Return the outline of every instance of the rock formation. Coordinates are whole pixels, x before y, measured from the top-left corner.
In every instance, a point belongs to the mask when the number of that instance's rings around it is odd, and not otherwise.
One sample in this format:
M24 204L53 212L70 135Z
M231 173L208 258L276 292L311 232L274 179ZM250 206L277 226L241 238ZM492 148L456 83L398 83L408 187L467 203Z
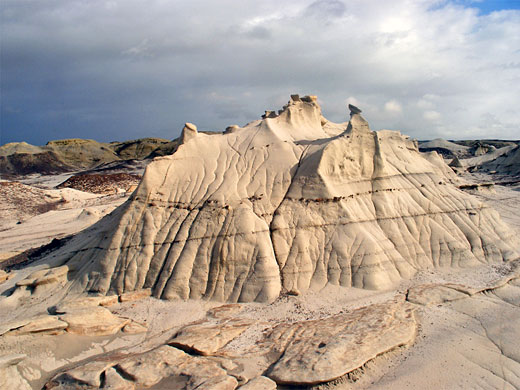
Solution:
M518 257L518 240L495 212L455 186L456 176L436 153L421 154L414 141L396 131L371 131L367 122L352 105L349 123L336 124L324 119L315 96L298 98L295 94L279 113L211 137L186 124L182 143L173 155L157 158L149 164L138 188L127 202L90 229L75 237L44 259L53 266L68 265L69 290L102 294L115 294L150 288L154 296L167 299L200 298L234 302L243 301L271 302L283 293L299 294L311 289L320 289L328 284L385 290L420 270L436 267L468 267L484 263L507 261Z

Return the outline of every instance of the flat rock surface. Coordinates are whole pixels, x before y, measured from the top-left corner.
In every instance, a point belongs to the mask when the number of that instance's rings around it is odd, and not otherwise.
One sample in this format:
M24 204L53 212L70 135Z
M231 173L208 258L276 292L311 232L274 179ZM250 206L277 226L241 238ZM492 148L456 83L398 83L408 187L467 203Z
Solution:
M276 327L266 340L267 343L273 343L273 348L282 350L282 356L266 374L278 384L309 385L332 381L361 366L378 355L397 347L413 342L416 332L416 324L413 314L413 308L402 303L397 303L374 305L356 310L350 313L336 316L321 320L301 322L293 324L282 324Z
M256 321L250 320L230 319L226 321L215 323L204 322L187 326L180 331L173 339L169 341L170 345L202 355L212 355L229 342L237 337L245 331L250 326Z
M166 378L171 382L183 383L184 386L174 388L196 389L211 389L232 390L237 387L238 383L234 377L228 375L224 369L217 362L201 357L193 357L176 348L169 346L163 346L148 352L115 360L97 361L67 371L58 375L49 382L48 386L56 390L72 389L76 386L86 385L90 388L101 388L101 378L109 376L110 383L115 384L123 388L132 388L132 386L145 387L151 387L158 384Z
M78 309L59 316L59 319L67 323L68 325L67 332L80 335L109 335L117 333L123 327L130 322L130 320L121 318L111 313L108 309L99 306L95 307L90 307L82 309Z

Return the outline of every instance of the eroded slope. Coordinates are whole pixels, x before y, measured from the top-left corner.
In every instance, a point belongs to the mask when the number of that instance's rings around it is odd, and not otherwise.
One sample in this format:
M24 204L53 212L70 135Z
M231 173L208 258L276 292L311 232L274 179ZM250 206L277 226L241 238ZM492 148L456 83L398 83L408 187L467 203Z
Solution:
M139 187L128 202L91 229L76 237L46 260L54 265L67 264L74 289L105 294L151 288L154 296L170 299L205 298L223 301L272 301L283 292L300 293L329 284L377 289L387 288L420 270L435 267L462 267L517 258L518 241L495 212L451 184L457 178L435 153L428 155L419 154L416 143L395 131L372 132L360 113L353 113L348 124L334 124L324 119L315 98L294 96L279 114L267 113L263 120L250 123L243 128L231 127L225 133L210 136L198 133L195 126L188 124L183 131L182 142L175 154L155 159L148 167Z

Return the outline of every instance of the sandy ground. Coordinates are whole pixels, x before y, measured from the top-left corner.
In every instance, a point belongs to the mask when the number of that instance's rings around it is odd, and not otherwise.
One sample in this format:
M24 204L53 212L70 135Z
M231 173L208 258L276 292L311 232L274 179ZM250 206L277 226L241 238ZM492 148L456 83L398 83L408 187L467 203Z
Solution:
M520 298L520 287L507 285L503 288L486 292L458 301L429 306L418 306L416 314L420 325L414 345L398 348L367 363L355 378L341 378L333 383L317 386L321 388L352 389L520 389ZM113 313L147 325L148 331L142 334L92 337L67 335L11 336L0 337L0 354L26 353L27 357L19 366L20 373L34 389L40 389L56 372L106 353L133 353L145 351L164 343L184 325L203 318L207 310L221 303L202 301L175 302L146 298L140 301L119 303L109 308ZM332 286L300 296L283 296L270 305L247 303L239 314L241 318L261 319L263 324L323 318L370 304L384 302L404 293L412 286L428 283L457 283L475 287L485 286L507 273L507 265L495 264L469 269L453 269L421 271L410 280L405 280L394 290L382 292ZM31 217L19 224L15 221L0 233L0 252L16 252L40 245L54 237L83 229L124 201L125 197L98 197L79 193L71 197L68 206ZM475 191L475 195L496 209L509 224L520 234L520 186L497 186L492 191ZM259 324L232 341L228 348L239 350L255 343L265 326ZM0 284L0 295L12 288L16 282L36 269L31 266L18 272L15 278ZM2 321L22 317L25 313L19 309L2 313ZM490 177L472 176L464 179L476 181L489 181Z

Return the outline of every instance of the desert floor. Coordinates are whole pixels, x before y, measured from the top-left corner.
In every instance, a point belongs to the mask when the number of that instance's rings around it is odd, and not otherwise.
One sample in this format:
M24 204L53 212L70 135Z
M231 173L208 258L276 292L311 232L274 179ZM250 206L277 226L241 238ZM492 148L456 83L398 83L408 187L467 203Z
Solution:
M455 297L425 291L422 303L412 303L417 329L413 342L390 350L368 361L360 368L331 382L315 386L323 388L360 389L520 389L520 280L513 264L484 264L480 267L468 269L437 269L419 272L390 291L375 291L329 286L320 291L312 291L301 296L285 295L271 304L243 303L229 311L229 319L244 321L250 325L224 347L228 355L240 355L241 351L249 351L258 344L267 331L280 324L322 319L351 312L360 307L396 300L404 301L412 288L423 286L461 285L473 293ZM109 306L110 311L120 318L129 319L143 328L140 332L119 332L113 335L80 335L63 332L17 334L12 327L0 339L0 356L25 355L18 364L9 366L13 374L12 383L19 383L20 388L40 389L56 374L81 366L99 356L115 360L120 357L147 351L162 345L172 338L185 326L196 321L209 321L207 311L223 303L204 301L166 301L144 296L136 296ZM125 201L129 194L95 195L68 189L50 189L64 177L34 178L25 181L27 188L2 182L4 194L0 202L3 217L0 226L0 259L5 259L25 250L43 245L52 240L84 229ZM7 297L15 284L45 265L36 263L12 271L12 277L0 284L0 327L24 318L41 314L46 308L28 298L15 304ZM472 190L474 195L497 210L508 224L520 234L520 184ZM254 376L259 363L252 357L241 360L243 377ZM475 183L494 181L494 177L468 173L462 178ZM159 381L151 389L183 388L183 383L173 386L169 381Z

